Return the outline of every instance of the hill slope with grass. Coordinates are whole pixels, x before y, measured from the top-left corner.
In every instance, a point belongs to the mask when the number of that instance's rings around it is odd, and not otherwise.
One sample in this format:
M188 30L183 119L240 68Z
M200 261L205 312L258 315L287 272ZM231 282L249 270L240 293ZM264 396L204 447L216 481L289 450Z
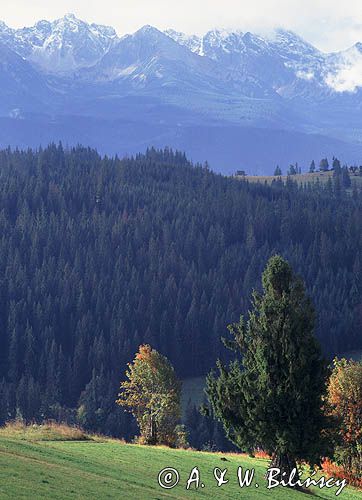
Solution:
M125 444L119 441L85 434L77 429L53 426L29 427L16 426L0 429L0 499L26 499L30 498L59 500L68 499L128 499L156 500L161 498L178 499L206 498L211 499L233 499L242 496L258 500L270 498L287 499L302 499L305 494L285 488L267 490L263 479L268 460L259 458L250 458L244 455L210 453L133 445ZM166 490L160 487L157 480L159 472L166 467L172 467L178 470L180 475L180 482L175 488ZM239 466L255 470L256 479L251 487L240 489L237 479L237 470ZM186 484L192 470L195 466L199 467L201 482L205 484L204 488L186 490ZM212 472L217 467L223 469L227 468L229 483L218 488ZM339 498L354 500L362 499L362 492L349 487L341 493ZM335 488L327 489L312 489L314 494L320 498L327 499L335 497ZM259 483L259 488L255 487L255 483Z
M291 176L285 175L279 176L271 175L267 176L251 175L241 176L235 175L236 178L242 180L246 180L253 183L264 183L271 184L273 181L282 180L285 184L289 178L290 179L296 182L300 185L307 184L312 184L317 183L326 184L329 180L333 181L334 178L333 171L329 170L329 171L322 172L318 171L313 173L304 173ZM355 184L359 189L362 185L362 178L359 174L355 174L349 173L352 186Z

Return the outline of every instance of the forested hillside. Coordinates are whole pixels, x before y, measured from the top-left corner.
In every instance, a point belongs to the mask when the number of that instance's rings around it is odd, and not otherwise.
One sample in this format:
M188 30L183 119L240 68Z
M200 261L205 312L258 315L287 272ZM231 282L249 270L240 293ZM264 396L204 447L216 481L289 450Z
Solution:
M96 151L80 147L69 150L53 145L41 151L0 151L0 422L19 415L26 419L56 418L79 421L86 427L112 434L131 435L134 430L114 403L122 373L141 343L148 343L168 357L174 365L179 377L204 375L219 356L226 355L220 340L229 323L246 311L252 288L258 287L261 272L271 254L282 253L305 280L318 312L318 335L327 356L362 347L362 282L361 263L362 235L362 194L357 190L345 193L340 183L302 186L289 181L285 186L276 180L271 186L251 184L213 174L205 167L191 165L181 153L150 151L133 159L101 158Z

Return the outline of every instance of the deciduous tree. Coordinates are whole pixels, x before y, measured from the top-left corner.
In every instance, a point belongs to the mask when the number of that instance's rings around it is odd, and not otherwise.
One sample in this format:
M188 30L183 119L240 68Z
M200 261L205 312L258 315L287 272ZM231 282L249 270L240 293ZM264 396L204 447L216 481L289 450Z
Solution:
M362 475L362 363L344 359L338 360L337 357L334 361L334 367L328 383L328 401L331 414L337 419L339 443L336 450L336 459L338 464L343 466L346 472L353 475L359 479Z
M127 409L136 419L140 430L142 441L147 444L159 444L174 445L177 439L176 432L177 423L180 417L180 395L181 385L170 362L162 355L148 345L141 345L133 362L128 364L128 369L126 373L127 380L121 383L121 390L117 404Z

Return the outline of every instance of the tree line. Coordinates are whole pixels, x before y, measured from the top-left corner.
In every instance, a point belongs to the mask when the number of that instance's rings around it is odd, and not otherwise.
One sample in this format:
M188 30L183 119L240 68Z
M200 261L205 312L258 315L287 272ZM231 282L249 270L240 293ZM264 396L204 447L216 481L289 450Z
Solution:
M331 167L328 158L322 158L319 163L318 169L314 160L312 160L308 171L311 175L317 172L326 172L330 171L333 172L333 183L331 179L329 183L334 184L334 189L340 189L340 184L345 188L350 188L352 185L351 174L355 177L357 176L362 177L362 166L353 165L349 166L346 164L342 165L339 159L333 156ZM297 162L294 164L290 164L286 172L287 176L302 175L302 169ZM274 176L279 177L283 175L283 171L278 164L274 171Z

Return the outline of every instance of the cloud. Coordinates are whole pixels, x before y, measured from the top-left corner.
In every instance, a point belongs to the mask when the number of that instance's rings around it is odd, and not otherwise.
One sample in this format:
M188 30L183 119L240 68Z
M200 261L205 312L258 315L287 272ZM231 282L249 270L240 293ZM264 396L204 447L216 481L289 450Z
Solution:
M362 87L362 54L356 46L345 53L343 57L339 62L335 70L326 75L325 80L327 85L337 92L355 92L358 88Z

